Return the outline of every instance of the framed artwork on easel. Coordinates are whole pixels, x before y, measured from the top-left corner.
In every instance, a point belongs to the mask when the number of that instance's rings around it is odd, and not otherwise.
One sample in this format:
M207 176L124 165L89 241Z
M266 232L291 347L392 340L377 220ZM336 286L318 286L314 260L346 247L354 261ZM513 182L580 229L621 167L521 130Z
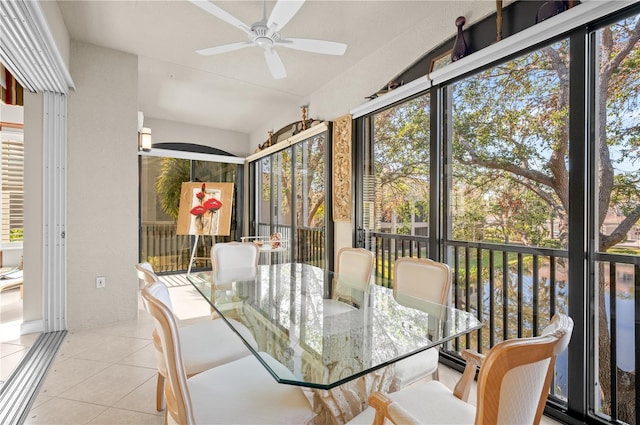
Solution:
M184 182L182 185L178 218L177 235L199 235L226 236L230 235L231 216L233 197L233 183L188 182Z
M177 235L194 235L195 239L190 258L187 274L190 274L192 266L196 257L196 252L200 236L226 236L230 235L232 205L233 201L233 183L187 182L182 183L177 226Z

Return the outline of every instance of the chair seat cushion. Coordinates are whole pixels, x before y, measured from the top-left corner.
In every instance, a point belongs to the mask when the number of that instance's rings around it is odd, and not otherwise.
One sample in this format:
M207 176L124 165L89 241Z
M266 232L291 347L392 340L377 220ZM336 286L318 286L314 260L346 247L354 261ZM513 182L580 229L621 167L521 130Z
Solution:
M207 320L180 328L181 347L187 376L191 376L251 354L240 338L224 320ZM231 323L246 340L251 342L253 347L258 347L250 332L245 326L234 320L230 320Z
M431 375L437 370L438 366L439 353L436 348L432 348L415 355L411 356L396 363L395 367L394 384L395 388L402 388L424 377Z
M445 385L438 381L429 381L408 387L400 391L387 395L393 400L397 402L410 413L425 424L473 424L475 417L475 407L457 398ZM351 420L348 425L360 424L365 425L372 425L375 414L375 409L369 407L360 414Z
M188 383L196 424L304 424L311 421L313 414L311 405L300 387L278 383L254 356L249 356L204 372L189 378ZM279 363L266 353L259 353L271 366Z

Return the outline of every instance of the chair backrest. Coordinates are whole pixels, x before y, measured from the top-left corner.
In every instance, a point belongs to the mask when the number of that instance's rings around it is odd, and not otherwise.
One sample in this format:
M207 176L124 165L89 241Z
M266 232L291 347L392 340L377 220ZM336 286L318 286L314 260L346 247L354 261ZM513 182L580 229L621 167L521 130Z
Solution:
M185 369L182 355L177 321L170 306L166 304L168 293L166 286L159 282L154 282L145 286L141 291L143 298L148 305L148 309L155 322L156 331L161 346L166 368L167 385L165 385L165 395L167 412L177 424L195 424Z
M155 273L153 268L151 264L147 262L143 262L135 265L135 267L138 273L138 278L144 281L145 285L146 284L152 283L156 281L159 281L158 277Z
M395 260L393 287L394 295L397 299L399 294L406 295L439 304L447 304L451 283L451 274L449 266L447 264L423 258L403 257Z
M212 270L220 270L232 268L244 268L257 267L259 258L259 248L255 243L249 242L230 242L226 243L215 243L211 251Z
M506 340L494 346L487 354L482 364L478 378L477 391L478 397L475 424L520 423L538 424L540 420L546 401L554 371L556 356L568 345L573 329L573 322L567 315L557 314L553 319L547 333L537 337Z
M338 251L336 273L341 283L361 291L367 291L370 284L373 271L374 261L374 253L363 248L343 248Z

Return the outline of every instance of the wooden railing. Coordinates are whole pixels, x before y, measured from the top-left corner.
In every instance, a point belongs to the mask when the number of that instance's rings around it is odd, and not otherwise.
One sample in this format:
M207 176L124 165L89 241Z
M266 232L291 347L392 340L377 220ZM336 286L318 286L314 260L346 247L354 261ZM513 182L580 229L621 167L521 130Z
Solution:
M504 339L539 335L555 312L567 312L568 300L567 271L567 251L563 250L476 242L444 241L445 261L451 266L452 278L451 303L457 308L473 313L485 325L478 331L456 340L442 350L455 358L463 348L472 348L482 353ZM370 243L375 255L375 283L393 288L393 268L396 259L406 256L424 258L429 256L427 237L378 233L372 233ZM552 387L559 398L566 394L566 352L563 359L559 359L557 380Z
M191 253L191 240L192 236L186 235L176 235L176 222L151 222L142 224L141 241L141 256L142 260L151 263L157 273L180 271L184 271L188 269ZM210 237L200 237L204 239L198 245L195 257L209 258L210 252L211 241ZM205 267L211 263L207 260L199 260L194 267Z
M259 223L259 236L269 236L272 232L277 232L281 234L282 238L289 242L290 250L289 255L292 261L312 264L320 267L324 267L325 261L325 232L324 228L297 227L296 232L295 247L292 243L291 232L291 226L281 225L271 225L263 223Z
M568 254L566 250L479 242L443 241L445 260L451 267L453 280L452 284L451 303L457 308L474 313L484 324L483 329L454 341L442 350L445 356L456 356L462 348L472 348L484 352L497 343L506 339L539 335L556 311L567 313L569 300L568 273ZM609 345L608 352L599 354L615 360L610 365L609 382L600 382L613 396L610 401L616 413L629 400L617 400L621 385L634 386L635 375L628 364L630 355L632 365L638 362L633 347L640 345L634 333L634 317L627 314L640 309L640 256L599 253L594 258L599 286L606 289L601 297L608 319ZM161 273L187 269L189 260L189 236L176 236L174 223L143 224L141 249L144 257ZM370 233L370 246L375 255L375 283L393 288L393 267L396 259L409 256L423 258L429 257L428 237L383 233ZM296 245L288 254L291 260L309 263L323 267L325 259L325 231L320 228L297 228ZM558 357L551 394L559 398L567 397L567 352ZM267 236L273 231L281 232L283 238L291 240L291 226L271 226L261 223L260 234ZM203 244L198 256L209 257L208 244ZM621 349L631 349L629 353L620 353ZM621 346L620 341L630 341Z

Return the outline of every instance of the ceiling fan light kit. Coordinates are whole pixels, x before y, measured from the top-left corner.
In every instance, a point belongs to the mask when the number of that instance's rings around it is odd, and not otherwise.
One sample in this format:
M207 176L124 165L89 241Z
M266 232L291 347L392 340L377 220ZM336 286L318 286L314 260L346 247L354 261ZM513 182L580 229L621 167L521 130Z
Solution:
M249 41L228 44L197 50L197 53L206 56L214 55L233 51L248 47L261 47L264 51L265 60L274 79L286 78L286 69L275 48L279 46L291 49L329 55L345 55L347 44L325 40L294 38L283 38L279 33L304 4L304 0L278 0L267 20L266 13L266 0L263 3L263 18L249 26L208 0L189 0L194 4L209 13L227 23L238 28L248 36Z

